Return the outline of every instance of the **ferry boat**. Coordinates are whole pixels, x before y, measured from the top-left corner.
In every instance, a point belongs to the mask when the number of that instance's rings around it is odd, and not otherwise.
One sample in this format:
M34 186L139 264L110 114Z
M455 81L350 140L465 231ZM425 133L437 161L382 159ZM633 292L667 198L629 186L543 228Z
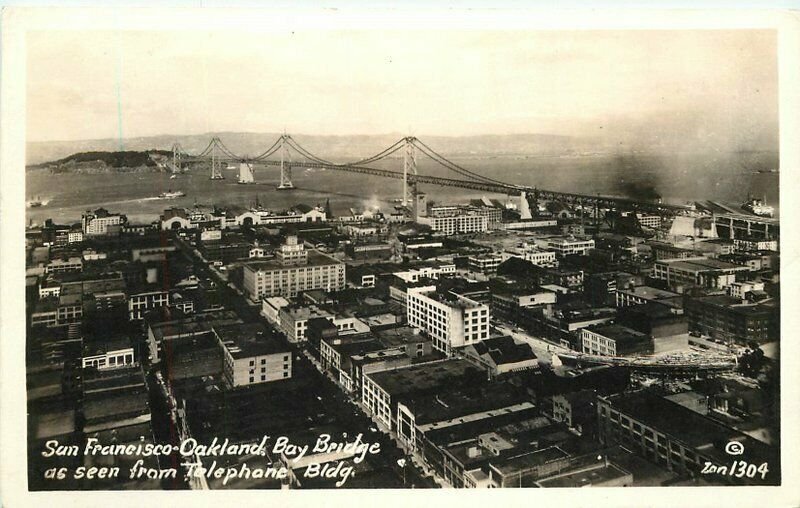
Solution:
M186 195L184 192L180 191L173 191L169 190L169 191L159 194L159 198L164 199L172 199L185 196Z
M747 202L742 205L742 209L752 213L755 215L765 217L774 217L774 207L767 205L766 198L762 200L763 199L754 198L750 197Z

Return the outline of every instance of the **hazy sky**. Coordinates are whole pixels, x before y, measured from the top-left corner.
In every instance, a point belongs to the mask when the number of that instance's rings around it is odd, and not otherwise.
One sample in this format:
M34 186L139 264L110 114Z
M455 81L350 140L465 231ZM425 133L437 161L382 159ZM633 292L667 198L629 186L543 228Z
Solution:
M438 135L529 133L592 133L592 129L656 129L664 125L717 136L775 130L777 123L776 35L771 31L479 32L474 31L404 32L342 32L306 31L293 33L181 32L85 32L35 33L28 36L27 132L29 141L127 137L219 131L287 132L299 134L376 134L389 132Z

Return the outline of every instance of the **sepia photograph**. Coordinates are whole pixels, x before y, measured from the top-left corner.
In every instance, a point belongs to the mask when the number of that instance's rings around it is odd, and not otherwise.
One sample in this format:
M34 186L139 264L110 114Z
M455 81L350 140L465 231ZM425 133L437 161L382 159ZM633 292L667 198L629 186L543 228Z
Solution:
M255 491L404 489L552 489L565 494L579 487L690 487L688 496L718 487L779 487L787 481L782 413L781 219L788 216L784 154L780 70L781 33L777 25L704 27L614 26L545 27L538 23L481 24L477 14L438 28L435 19L389 12L367 21L330 11L308 24L282 11L237 12L238 17L272 21L236 24L222 14L194 23L195 9L175 30L139 11L129 27L116 15L113 22L27 30L19 39L21 135L15 211L4 201L2 226L21 231L2 259L25 256L15 269L15 340L13 380L22 403L2 408L26 420L14 437L25 457L17 477L25 491Z

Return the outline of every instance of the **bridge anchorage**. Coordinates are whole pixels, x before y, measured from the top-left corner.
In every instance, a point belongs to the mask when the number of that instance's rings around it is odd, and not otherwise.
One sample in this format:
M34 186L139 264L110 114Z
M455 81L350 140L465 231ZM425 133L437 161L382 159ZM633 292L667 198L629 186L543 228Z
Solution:
M222 163L239 164L239 183L256 183L256 167L275 167L280 169L280 179L277 186L277 190L291 190L295 188L292 178L292 167L296 165L312 169L332 170L402 180L402 204L408 208L415 205L416 188L421 184L455 187L484 192L520 196L520 212L523 219L529 219L538 207L539 201L558 201L579 206L582 212L593 207L596 218L600 216L600 210L624 210L672 215L686 213L689 207L613 196L587 195L550 191L534 187L504 182L472 171L444 157L418 138L411 136L401 138L392 145L372 156L349 162L337 163L321 158L307 150L290 135L284 133L267 149L258 156L237 155L226 147L219 137L213 137L206 148L197 154L189 154L177 143L173 145L172 172L183 172L199 164L203 167L210 162L210 179L223 180ZM417 169L418 157L421 154L458 177L454 178L420 174ZM386 159L403 149L403 170L399 171L373 167L375 163ZM293 162L292 151L296 157Z

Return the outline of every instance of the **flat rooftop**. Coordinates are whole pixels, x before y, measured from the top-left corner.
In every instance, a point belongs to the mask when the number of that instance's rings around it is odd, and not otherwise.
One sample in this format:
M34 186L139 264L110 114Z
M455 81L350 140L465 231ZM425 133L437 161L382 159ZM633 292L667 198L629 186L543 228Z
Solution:
M296 269L310 266L312 267L317 266L340 265L345 263L315 250L307 250L307 261L305 264L293 265L284 265L277 261L271 260L244 262L242 266L253 271L269 271L287 269Z
M725 270L747 270L747 267L714 259L706 258L698 259L664 260L657 262L669 264L671 268L675 268L686 271L702 271Z
M424 294L429 298L452 307L456 307L464 309L469 309L481 306L482 304L465 299L465 297L460 297L449 291L436 290Z
M417 329L409 326L400 326L397 327L374 331L374 335L384 344L389 347L394 346L398 346L410 343L426 342L430 340L422 336Z
M427 394L415 397L403 403L414 413L416 424L420 426L436 422L445 425L449 420L460 419L462 424L465 416L486 414L488 416L505 412L510 413L516 410L515 406L519 404L526 404L518 409L533 407L528 398L515 394L504 384L497 383L480 387L479 389L455 389L436 394Z
M223 326L215 326L214 330L234 358L234 359L289 352L289 348L278 334L263 324L257 323L250 324L238 324Z
M735 440L743 444L747 454L747 460L752 463L759 463L775 459L778 451L754 439L741 432L703 416L682 405L650 392L641 391L633 393L612 396L607 398L613 408L675 439L684 443L719 463L728 463L731 457L723 451L724 443Z
M230 310L206 312L189 315L174 310L170 313L152 313L147 316L153 334L157 341L165 338L202 333L210 330L214 326L221 326L242 323L242 320L237 316L235 312ZM178 319L170 319L169 315L174 315L178 313Z
M676 293L649 286L636 286L630 289L619 289L619 293L624 293L649 300L656 300L672 298L679 298L682 296Z
M372 373L367 375L379 386L389 394L395 397L436 388L449 380L465 375L468 371L477 369L466 360L456 359L449 359L441 361L430 362L393 370Z
M596 468L588 470L582 470L577 472L561 475L538 481L537 485L544 488L555 487L564 487L568 488L583 487L607 483L606 482L623 479L632 475L628 472L612 463L608 463Z
M618 344L631 344L645 341L649 338L647 335L623 326L614 324L608 325L601 325L589 327L588 330L613 340Z
M516 456L511 457L497 464L493 463L492 468L504 475L508 475L535 468L550 462L568 457L569 454L555 445L550 447Z

